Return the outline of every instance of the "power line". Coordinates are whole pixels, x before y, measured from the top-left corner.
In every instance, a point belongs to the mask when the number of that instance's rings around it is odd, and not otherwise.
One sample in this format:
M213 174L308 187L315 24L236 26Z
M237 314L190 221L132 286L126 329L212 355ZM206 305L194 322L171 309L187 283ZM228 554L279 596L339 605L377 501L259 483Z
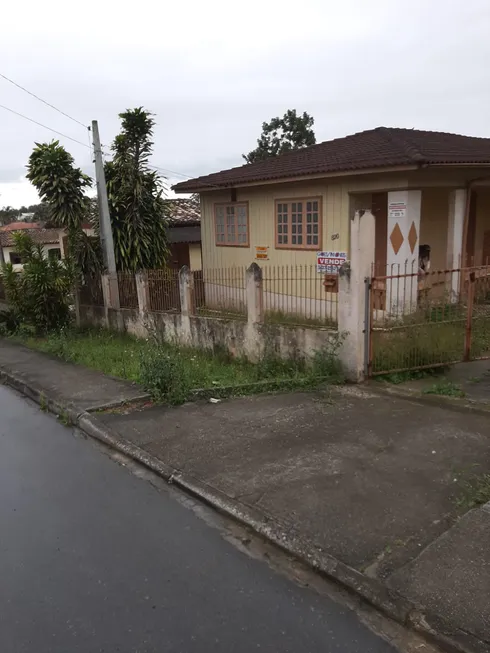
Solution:
M168 173L170 173L186 179L192 179L193 177L189 175L172 170L165 168L157 166L151 165L148 166L152 168L154 168L153 169Z
M38 96L27 89L6 76L0 72L0 76L4 79L17 87L30 95L54 110L68 118L74 122L80 125L86 129L88 128L87 126L63 111Z
M79 144L85 147L90 147L86 144L72 137L58 131L37 121L14 110L10 108L0 104L0 108L10 112L13 114L25 119L35 124L51 131L61 136Z

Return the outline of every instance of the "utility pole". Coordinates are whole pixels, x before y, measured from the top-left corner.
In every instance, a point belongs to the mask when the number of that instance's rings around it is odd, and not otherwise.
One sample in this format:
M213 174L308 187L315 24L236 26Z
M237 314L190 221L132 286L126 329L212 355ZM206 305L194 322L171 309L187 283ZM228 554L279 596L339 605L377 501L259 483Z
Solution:
M97 120L92 120L92 133L95 162L95 166L100 223L100 239L102 248L104 264L107 274L103 276L103 281L104 301L106 308L120 308L118 281L115 259L114 244L109 209L105 176L103 164L101 145Z
M103 252L104 264L109 274L116 273L116 269L113 238L112 234L106 184L103 163L98 124L95 119L92 123L92 133L95 162L95 166L100 222L100 234L101 244Z

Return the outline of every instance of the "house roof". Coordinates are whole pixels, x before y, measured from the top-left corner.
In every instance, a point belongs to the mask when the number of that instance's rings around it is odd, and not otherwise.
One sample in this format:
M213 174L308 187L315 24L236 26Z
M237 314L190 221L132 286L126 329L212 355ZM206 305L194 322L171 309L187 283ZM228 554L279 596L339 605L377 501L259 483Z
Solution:
M0 232L19 231L17 230L35 229L40 228L40 223L14 222L0 227Z
M165 200L165 202L169 208L169 214L168 219L170 228L181 226L188 226L199 225L201 216L200 211L200 204L199 197L191 197L189 198L181 198Z
M39 228L35 229L29 229L27 230L34 243L39 244L56 244L60 242L60 230L56 229L44 229ZM4 247L10 247L15 245L13 237L14 231L9 231L0 233L0 244Z
M436 132L397 128L379 127L371 130L324 142L252 164L248 164L178 183L172 187L177 192L188 192L209 190L278 179L341 172L354 172L371 169L411 165L479 164L490 165L490 138L480 138L442 132Z

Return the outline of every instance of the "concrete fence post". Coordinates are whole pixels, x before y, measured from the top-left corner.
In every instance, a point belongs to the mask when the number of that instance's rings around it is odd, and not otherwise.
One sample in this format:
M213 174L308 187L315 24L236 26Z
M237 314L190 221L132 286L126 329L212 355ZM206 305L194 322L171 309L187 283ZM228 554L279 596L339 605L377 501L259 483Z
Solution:
M179 286L181 305L181 311L182 315L187 317L195 314L194 289L194 277L192 272L187 266L183 266L179 271Z
M247 311L247 321L252 324L263 323L264 319L263 292L263 277L262 270L258 264L254 262L250 266L246 271L246 289Z
M359 210L355 214L350 223L351 259L340 267L339 274L338 312L338 325L339 333L345 334L341 355L348 379L354 382L361 382L364 377L365 338L364 337L366 300L365 289L365 279L370 276L374 259L375 241L375 218L370 211Z
M77 327L81 327L81 322L80 299L80 291L79 282L75 282L73 290L74 303L75 319L75 323Z
M146 314L150 308L149 293L148 280L148 276L146 272L137 272L135 276L139 313L142 314Z
M117 274L104 273L102 276L102 286L104 301L104 305L106 309L110 308L115 309L119 309L120 307L119 293L118 282Z

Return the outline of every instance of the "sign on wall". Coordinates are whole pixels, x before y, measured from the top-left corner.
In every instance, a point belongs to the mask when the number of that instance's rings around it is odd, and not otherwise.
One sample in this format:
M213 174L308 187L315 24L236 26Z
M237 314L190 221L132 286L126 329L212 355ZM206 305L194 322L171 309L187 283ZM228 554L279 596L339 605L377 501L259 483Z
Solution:
M403 218L406 216L406 212L407 206L405 201L391 201L388 205L388 218Z
M317 252L317 272L333 274L337 274L341 265L347 261L347 252L331 251L326 251L324 252Z
M266 247L256 246L255 249L255 259L258 260L268 260L269 258L268 253L268 249L270 248Z

